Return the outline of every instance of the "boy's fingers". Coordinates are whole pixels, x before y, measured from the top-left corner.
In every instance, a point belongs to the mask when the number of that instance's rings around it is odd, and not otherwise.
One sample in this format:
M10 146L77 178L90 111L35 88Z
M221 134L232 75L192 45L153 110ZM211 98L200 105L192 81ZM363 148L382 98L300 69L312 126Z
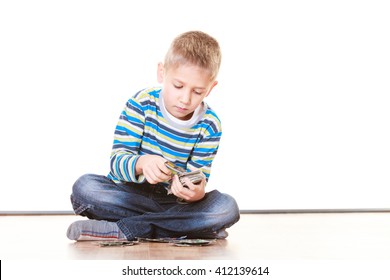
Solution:
M174 195L184 199L189 199L192 192L191 190L183 186L180 181L177 175L174 175L173 179L172 190Z
M164 181L170 179L171 177L171 175L164 172L164 170L161 170L159 167L156 171L155 169L155 176L160 179Z
M151 184L156 184L157 182L154 176L154 174L146 173L144 175L147 181Z
M204 185L205 178L201 181L196 184L192 183L189 179L190 178L184 178L185 180L186 185L187 185L190 190L194 191L200 188L204 188L205 183Z
M159 162L159 166L158 166L161 171L162 172L166 175L169 175L169 177L172 173L166 166L165 164L166 160L162 158L162 161Z
M144 169L144 174L146 178L149 183L154 184L165 181L169 180L171 177L171 175L169 174L164 173L164 171L160 169L158 165L157 166L153 166Z
M190 182L192 181L188 180L190 179L185 177L184 180L185 185L190 189L192 190L196 188L196 186L194 186L194 184Z

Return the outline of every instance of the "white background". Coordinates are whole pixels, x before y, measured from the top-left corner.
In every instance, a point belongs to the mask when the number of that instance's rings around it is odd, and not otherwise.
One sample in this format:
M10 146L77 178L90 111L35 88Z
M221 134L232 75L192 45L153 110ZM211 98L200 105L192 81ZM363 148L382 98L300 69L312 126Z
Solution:
M351 208L389 208L390 166L390 8L386 1L205 1L97 1L0 1L0 90L1 154L0 211L54 211L71 210L69 199L73 182L85 172L107 174L115 124L127 100L140 89L157 84L156 77L157 63L162 60L171 41L177 34L190 30L202 30L217 38L221 44L223 59L218 85L206 101L217 112L222 120L224 134L208 187L217 189L235 196L241 209L328 209Z

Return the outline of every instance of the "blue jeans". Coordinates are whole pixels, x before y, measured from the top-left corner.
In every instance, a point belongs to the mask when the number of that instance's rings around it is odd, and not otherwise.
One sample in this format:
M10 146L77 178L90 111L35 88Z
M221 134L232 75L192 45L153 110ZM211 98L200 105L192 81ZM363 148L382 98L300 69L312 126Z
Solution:
M74 184L71 200L75 213L92 219L112 221L116 223L129 240L133 240L138 237L151 238L177 237L184 236L188 238L218 238L218 233L236 223L240 219L239 211L236 201L230 196L215 190L208 192L202 200L191 203L180 203L174 195L168 195L164 187L159 185L127 183L117 184L105 176L91 174L87 174L80 177Z

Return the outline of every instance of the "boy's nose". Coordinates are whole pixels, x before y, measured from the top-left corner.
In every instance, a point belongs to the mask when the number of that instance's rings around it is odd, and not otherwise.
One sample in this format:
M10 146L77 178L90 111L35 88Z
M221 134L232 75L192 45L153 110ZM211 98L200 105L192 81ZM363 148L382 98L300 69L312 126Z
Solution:
M189 104L191 100L191 93L189 92L184 92L180 97L180 102L182 102L184 104Z

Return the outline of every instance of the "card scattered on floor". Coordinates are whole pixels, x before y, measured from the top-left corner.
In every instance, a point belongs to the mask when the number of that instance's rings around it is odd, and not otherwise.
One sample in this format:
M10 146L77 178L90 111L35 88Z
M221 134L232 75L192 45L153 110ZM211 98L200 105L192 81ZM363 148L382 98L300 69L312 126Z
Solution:
M186 238L186 236L181 236L183 237L173 238L168 238L170 237L164 238L143 238L139 237L136 239L140 242L148 242L165 243L171 243L176 241L181 240Z
M138 244L142 242L150 242L165 243L169 243L175 246L183 247L194 246L206 246L211 244L215 242L217 240L213 239L212 240L200 239L186 239L164 238L154 239L148 238L138 238L138 240L136 241L106 241L97 243L102 247L127 246L132 246Z
M102 241L104 242L99 242L99 245L102 247L119 246L131 246L135 245L139 243L138 241Z
M215 242L217 240L213 239L215 240L196 239L181 239L183 240L178 240L172 243L174 244L172 245L184 247L187 246L206 246L211 244Z
M138 238L138 241L143 242L149 242L166 243L170 243L176 246L202 246L209 245L215 242L217 240L213 239L186 239L184 235L183 237L175 238L160 238L156 239L148 238Z

